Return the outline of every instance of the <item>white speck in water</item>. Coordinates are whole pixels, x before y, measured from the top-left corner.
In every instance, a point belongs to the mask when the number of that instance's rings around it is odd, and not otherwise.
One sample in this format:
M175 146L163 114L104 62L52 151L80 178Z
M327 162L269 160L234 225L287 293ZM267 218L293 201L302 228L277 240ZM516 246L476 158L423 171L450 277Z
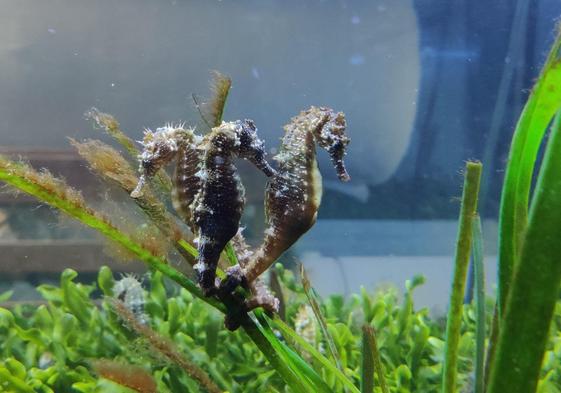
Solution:
M361 54L354 54L350 57L349 62L352 65L361 65L365 63L365 59L363 55Z
M257 80L260 80L260 74L258 68L254 66L252 66L251 71L252 76Z
M110 85L111 87L115 87L116 84L112 82Z
M49 34L54 34L52 35L56 34L56 29L52 28L48 28L47 31Z
M355 15L356 16L352 16L351 21L351 22L353 25L357 25L360 24L361 21L359 16Z

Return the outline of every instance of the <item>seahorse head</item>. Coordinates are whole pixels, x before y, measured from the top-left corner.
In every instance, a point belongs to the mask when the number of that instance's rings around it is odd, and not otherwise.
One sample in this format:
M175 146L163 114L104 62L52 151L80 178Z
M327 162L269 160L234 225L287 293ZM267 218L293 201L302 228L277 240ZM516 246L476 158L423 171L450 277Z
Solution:
M139 156L140 164L143 173L148 176L152 176L164 165L173 159L178 150L177 135L177 129L170 126L164 126L166 127L157 128L155 132L147 129L144 134L144 138L142 142L143 150Z
M243 122L239 121L236 122L236 132L239 142L239 151L238 155L242 158L246 159L252 163L266 175L266 176L271 177L275 172L266 160L266 155L264 142L257 136L257 129L253 120L245 119Z
M343 159L346 153L346 148L350 141L346 133L346 121L344 113L340 112L335 112L329 108L319 107L321 108L312 107L310 111L316 111L320 112L319 122L315 126L313 132L317 143L323 148L327 150L330 156L337 173L339 179L343 181L349 181L350 177L346 170Z
M137 197L141 195L141 190L147 178L154 176L162 167L174 159L180 148L182 143L188 143L196 137L191 129L185 129L181 126L167 125L163 127L157 128L155 132L148 130L145 131L142 143L143 149L139 156L141 176L138 184L131 194L132 197Z

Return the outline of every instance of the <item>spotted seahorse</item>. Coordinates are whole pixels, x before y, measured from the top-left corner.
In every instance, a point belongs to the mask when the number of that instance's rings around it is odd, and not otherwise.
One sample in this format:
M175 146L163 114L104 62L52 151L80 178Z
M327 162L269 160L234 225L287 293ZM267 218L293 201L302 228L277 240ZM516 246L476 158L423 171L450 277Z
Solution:
M260 275L306 232L314 225L320 203L322 191L321 177L316 160L316 144L327 150L340 180L345 181L351 180L344 166L343 158L350 139L345 135L346 123L344 114L325 107L312 107L293 118L284 128L285 132L279 152L273 159L277 162L277 173L270 178L266 189L265 204L267 226L262 244L248 259L243 267L232 268L224 285L234 286L237 281L251 283Z

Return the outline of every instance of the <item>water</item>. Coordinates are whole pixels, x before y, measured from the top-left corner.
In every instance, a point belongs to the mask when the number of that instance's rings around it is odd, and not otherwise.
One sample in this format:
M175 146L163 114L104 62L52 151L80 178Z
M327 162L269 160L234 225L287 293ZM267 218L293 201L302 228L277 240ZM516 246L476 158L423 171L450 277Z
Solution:
M329 105L346 113L352 140L346 162L353 182L338 183L324 153L318 156L324 179L324 197L317 227L300 242L294 253L313 252L330 257L396 255L451 255L453 247L452 227L436 246L427 236L416 237L411 227L456 220L461 181L459 173L466 159L492 158L483 185L482 213L492 222L496 218L502 170L511 129L550 40L554 16L560 6L552 1L540 1L540 7L518 16L528 34L510 31L515 11L506 1L487 5L466 3L454 8L437 1L425 4L403 0L390 2L252 2L133 2L77 4L63 1L57 6L4 1L1 19L0 108L2 146L7 150L28 156L39 165L51 167L82 189L94 204L114 210L88 172L59 157L70 150L65 137L83 138L95 136L82 114L93 105L115 115L128 135L139 140L144 127L156 128L169 120L201 125L190 94L206 95L208 71L215 68L233 77L233 86L224 119L253 118L270 151L276 151L283 124L298 111L312 105ZM27 239L76 238L91 241L91 232L63 230L68 223L57 224L48 214L35 214L22 226L10 198L3 198L4 211L8 213L5 248L16 238ZM257 244L264 228L261 205L264 177L255 176L242 164L242 176L247 185L248 201L244 221L251 244ZM507 92L508 112L502 117L498 135L489 136L502 76L509 71L513 76ZM343 245L336 244L339 237L322 234L348 233L348 228L354 228L357 236L345 236ZM487 254L494 255L493 237L489 235ZM515 52L509 42L523 39ZM22 201L24 209L34 205L28 200ZM323 221L330 218L348 221Z
M491 299L497 295L498 221L501 189L513 130L551 45L561 4L558 0L501 0L490 2L427 0L323 0L159 1L33 2L2 0L0 16L0 153L48 170L82 192L83 199L49 176L10 165L0 157L0 175L10 183L16 176L43 189L42 197L117 241L117 246L95 231L23 194L0 193L0 359L0 391L30 391L45 383L54 391L120 391L116 383L144 391L265 391L265 386L278 391L343 391L369 391L362 340L375 327L390 390L428 392L470 390L482 379L485 326L493 311L479 299L450 307L464 168L467 160L483 161L478 211L483 221L482 259L486 282L481 287ZM495 388L504 382L533 389L541 377L524 365L543 362L540 391L561 389L557 349L558 325L550 325L547 306L556 295L555 265L542 256L557 246L550 233L536 239L550 242L547 250L534 248L536 263L550 263L550 269L527 269L522 277L535 277L541 290L514 294L503 312ZM222 117L220 105L208 109L210 71L218 70L233 81ZM94 107L115 116L128 140L120 144L99 129L104 125L116 131L111 117L98 124L84 114ZM162 174L151 183L153 167L179 160L179 176L173 177L175 197ZM324 188L316 224L312 226L320 185L307 141L318 141L317 158ZM286 319L288 328L258 312L249 317L248 308L259 307ZM284 267L262 275L264 286L253 280L274 261L277 252ZM301 288L298 266L301 262L316 292ZM342 110L350 140L345 158L350 183L338 155L346 146ZM318 298L328 331L323 331L311 307ZM183 202L192 197L194 202L181 205L181 219L173 218L172 200ZM297 127L290 119L314 105L335 109L310 109ZM165 273L171 281L149 273L141 259ZM99 138L123 154L95 142L79 145L85 138ZM68 141L68 136L91 163L92 171ZM219 270L212 266L229 239ZM286 356L279 337L298 355ZM308 134L301 124L322 123ZM229 238L241 227L248 246L238 237ZM262 159L277 156L272 169ZM140 166L135 156L134 148L143 151ZM291 137L281 142L285 123ZM454 337L458 337L460 354L455 354ZM227 332L241 327L248 335ZM301 351L308 344L318 351ZM198 247L201 257L190 255ZM454 292L460 300L465 290Z

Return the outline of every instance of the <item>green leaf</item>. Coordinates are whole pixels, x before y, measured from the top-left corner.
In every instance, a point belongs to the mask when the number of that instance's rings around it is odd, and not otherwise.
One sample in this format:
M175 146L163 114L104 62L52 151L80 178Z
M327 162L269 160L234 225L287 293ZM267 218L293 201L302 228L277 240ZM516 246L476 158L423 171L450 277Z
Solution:
M207 323L206 330L205 349L210 359L212 359L216 357L218 353L218 334L220 330L222 323L220 320L212 316L210 316Z
M561 242L557 239L561 222L561 169L561 115L558 115L554 124L536 186L531 208L529 222L525 234L519 261L516 269L501 325L494 362L492 366L488 392L495 393L515 390L521 393L535 392L554 310L559 294L559 287L561 283ZM561 71L561 60L557 66Z
M113 296L113 289L115 282L112 272L110 268L106 266L102 266L98 274L98 285L101 290L105 296L109 296L109 297Z
M58 287L52 285L42 284L44 285L39 285L36 289L42 296L46 300L52 302L56 305L61 305L63 302L63 297L62 290Z
M315 386L312 381L305 377L303 372L300 368L300 363L294 359L293 354L287 351L285 345L277 339L268 325L267 321L263 317L253 326L244 326L244 330L248 333L260 348L262 352L266 355L268 359L281 375L286 382L295 392L299 393L316 392L325 391L323 386ZM253 329L257 329L261 334L262 338L255 335L256 331ZM258 315L262 313L254 312Z
M499 316L500 324L498 342L491 342L492 348L496 348L491 369L488 392L497 393L514 389L519 392L532 392L536 389L539 372L561 277L560 265L561 251L557 236L561 222L560 211L561 195L559 174L559 163L561 155L560 119L557 115L546 150L533 196L528 221L528 208L535 162L543 137L552 118L561 106L561 31L559 31L545 64L520 118L513 136L501 199L499 222Z
M83 325L88 325L90 314L89 310L91 306L89 299L89 294L84 287L78 287L73 281L77 276L77 272L71 269L65 269L61 276L61 283L62 295L64 304Z
M13 294L15 292L12 290L8 290L8 291L1 293L0 294L0 302L4 302L9 300Z
M485 325L486 320L485 307L485 285L484 280L483 237L480 216L475 217L472 228L473 234L473 258L475 282L475 298L477 311L476 318L476 344L475 367L475 384L474 393L484 393L484 372L485 350L485 336L486 332Z
M163 273L154 270L151 274L149 296L149 301L146 306L149 313L154 318L164 319L167 299L167 295L163 279Z
M2 381L2 386L11 389L17 393L34 393L34 390L28 386L28 384L22 379L12 375L11 371L0 365L0 381Z
M373 393L374 385L374 363L373 354L371 350L370 342L367 331L363 329L362 345L361 350L362 354L361 373L361 393Z
M535 162L545 131L561 104L561 43L561 32L559 32L537 81L518 121L512 141L502 191L499 218L498 292L499 315L502 316L508 293L523 241L523 237L527 227L529 199Z
M9 358L5 360L4 364L7 370L16 378L18 378L22 380L25 380L26 376L26 369L24 365L14 358Z
M326 342L327 342L330 353L337 367L342 370L341 360L332 336L328 327L324 316L321 311L319 298L312 286L302 265L300 270L302 282L305 294L317 320Z
M237 265L238 263L238 259L234 249L231 243L229 242L228 242L224 250L224 251L231 266Z
M278 318L274 318L271 322L276 328L280 330L282 334L288 337L310 354L317 361L331 374L341 382L345 388L352 392L358 393L359 391L345 375L330 361L299 335L286 324Z

